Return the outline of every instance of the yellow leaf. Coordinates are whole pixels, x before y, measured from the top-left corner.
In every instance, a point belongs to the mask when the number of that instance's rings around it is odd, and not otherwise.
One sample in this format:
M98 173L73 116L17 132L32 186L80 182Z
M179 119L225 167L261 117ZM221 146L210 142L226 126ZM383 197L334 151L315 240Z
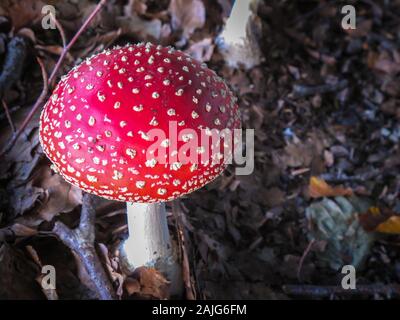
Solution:
M370 207L368 210L368 211L371 215L376 216L376 217L381 215L381 212L379 208L377 207Z
M390 234L400 234L400 216L396 215L392 210L388 209L381 209L377 207L370 207L367 212L359 217L363 225L364 229L369 230L367 231L372 231Z
M324 180L314 176L312 176L310 180L309 189L309 193L310 197L315 198L325 197L344 196L349 196L353 194L353 191L349 188L337 187L333 187L327 184Z
M392 216L384 222L378 225L378 226L376 229L376 231L384 233L395 234L400 234L400 216Z

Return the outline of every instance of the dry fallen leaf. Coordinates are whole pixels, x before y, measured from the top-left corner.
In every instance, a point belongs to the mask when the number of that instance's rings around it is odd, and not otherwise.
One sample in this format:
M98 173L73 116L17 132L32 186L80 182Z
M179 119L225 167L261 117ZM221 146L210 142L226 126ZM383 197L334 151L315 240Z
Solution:
M48 166L44 166L37 171L37 178L33 180L35 185L40 187L45 190L45 194L46 196L38 210L38 214L43 220L50 221L56 215L62 212L68 212L72 210L77 206L82 203L82 191L78 188L69 184L59 174L52 174L51 170Z
M133 277L139 281L140 285L140 292L142 295L149 296L159 299L165 299L169 298L169 281L165 279L165 277L154 268L138 267L134 272Z
M13 299L32 300L43 299L43 294L35 281L39 268L21 249L17 249L16 247L6 243L2 243L0 247L0 275L1 273L0 282L0 299L3 300Z
M107 246L102 243L97 244L99 247L102 259L105 264L106 270L110 278L115 285L116 282L118 286L116 290L116 294L120 299L123 293L124 277L121 273L120 274L117 270L118 265L111 260L109 256L109 251L107 247Z
M198 28L202 28L205 23L206 12L204 4L201 0L172 0L168 9L171 16L171 23L174 30L182 29L183 38L188 39L193 32Z
M313 148L307 144L302 144L288 143L282 152L277 152L273 155L275 156L274 162L278 165L284 167L306 167L310 166L313 158L314 152Z
M310 179L309 189L309 193L310 197L315 198L327 197L344 196L349 196L353 194L353 191L349 188L337 187L333 187L327 184L324 180L314 176Z
M367 200L355 197L343 197L339 196L331 199L325 198L321 200L315 201L306 209L306 217L308 221L308 236L310 240L325 241L326 246L324 251L316 253L320 260L328 263L332 269L338 270L345 264L351 264L357 267L363 263L365 257L369 254L371 246L374 240L374 235L366 231L362 226L359 216L368 209L369 203Z
M11 230L14 232L15 236L20 237L28 237L36 235L38 231L34 229L19 223L15 223L15 224L11 226Z
M41 288L42 292L46 296L47 300L58 300L59 298L56 289L46 289L42 287L42 282L45 276L46 275L40 272L35 279ZM30 255L33 261L37 264L40 269L41 270L43 266L41 261L37 252L32 246L28 245L27 247L26 245L26 249Z
M376 230L378 232L393 234L400 234L400 216L393 216L389 218L389 219L382 223L377 226Z
M22 215L26 212L33 208L39 199L43 196L44 192L43 188L38 188L31 185L31 183L29 183L16 188L12 189L9 195L10 202L12 210L13 211L11 215L15 217Z
M390 234L400 234L400 216L396 215L393 211L387 209L382 210L377 207L370 207L366 213L362 217L363 227L368 231L373 231Z
M27 179L31 173L39 159L39 154L33 151L39 144L37 132L37 124L34 120L32 125L25 129L23 133L11 151L5 155L4 160L1 164L0 169L0 176L3 178L9 178L11 175L15 180L22 181ZM1 142L6 142L9 136L5 135L1 138ZM1 144L5 146L5 143ZM16 166L13 166L14 162Z
M273 207L277 206L281 204L285 201L285 195L286 195L282 190L277 187L272 187L268 189L265 189L265 191L263 191L262 195L265 199L265 203L268 204L269 207Z
M25 26L36 23L41 16L42 16L41 11L45 3L39 0L2 0L0 6L0 15L5 15L10 17L12 21L14 28L17 30Z
M373 21L370 19L366 20L364 20L359 23L357 23L357 28L355 29L345 29L345 32L349 34L351 37L356 38L367 36L370 32L373 24Z
M129 296L140 292L140 284L138 280L137 279L133 279L130 277L125 278L124 287Z
M162 24L159 19L155 19L148 21L143 19L136 15L128 16L117 17L116 22L117 26L122 29L122 34L133 36L137 37L143 41L149 40L149 38L157 40L160 38L162 30Z
M394 75L400 71L400 63L396 62L388 51L382 51L379 53L373 52L375 51L370 51L368 54L367 61L369 68L385 73Z
M201 41L197 42L196 42L190 46L186 52L190 55L197 60L202 62L206 62L210 61L214 51L215 46L216 45L212 44L212 38L206 38Z

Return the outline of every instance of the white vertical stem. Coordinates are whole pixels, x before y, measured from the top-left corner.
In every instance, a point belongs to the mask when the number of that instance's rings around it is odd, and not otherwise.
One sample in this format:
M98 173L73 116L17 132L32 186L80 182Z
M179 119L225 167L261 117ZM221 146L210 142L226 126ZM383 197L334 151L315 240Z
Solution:
M170 239L166 212L164 203L143 204L139 203L127 203L127 212L129 236L124 244L123 249L128 265L128 269L132 272L135 268L143 266L156 268L159 271L171 282L170 289L171 294L176 295L181 294L183 287L181 272L181 268L178 262L176 251L173 247Z
M236 0L233 5L231 13L228 19L221 35L224 40L226 44L232 45L236 45L238 44L243 45L247 36L247 24L249 19L252 14L250 7L250 0Z
M140 203L127 203L127 208L129 237L125 245L126 253L130 263L135 267L142 266L154 267L162 261L159 260L165 260L170 255L172 251L165 208L165 203L144 204Z

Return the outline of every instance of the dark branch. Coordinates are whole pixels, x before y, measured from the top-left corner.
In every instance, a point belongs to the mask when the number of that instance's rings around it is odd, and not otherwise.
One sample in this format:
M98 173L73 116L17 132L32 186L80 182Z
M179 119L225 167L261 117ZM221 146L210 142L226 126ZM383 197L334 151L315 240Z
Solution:
M81 215L79 227L73 230L69 228L61 222L56 222L53 231L65 245L76 253L84 265L93 284L93 288L101 300L112 300L115 296L115 291L113 288L109 278L104 269L99 259L95 249L94 238L94 226L96 214L92 204L91 196L85 193L83 199Z

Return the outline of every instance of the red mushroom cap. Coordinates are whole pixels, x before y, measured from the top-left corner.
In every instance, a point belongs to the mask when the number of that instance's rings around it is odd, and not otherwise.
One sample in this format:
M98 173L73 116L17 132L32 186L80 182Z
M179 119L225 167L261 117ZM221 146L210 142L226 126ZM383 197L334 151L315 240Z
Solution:
M209 160L196 163L173 161L158 161L156 153L149 157L148 150L155 143L149 135L152 128L164 131L167 139L159 142L159 148L170 148L167 154L176 156L178 150L193 137L188 133L185 140L184 129L190 129L198 134L199 141L203 131L214 129L220 132L224 129L240 129L240 121L236 99L223 80L213 71L184 53L175 49L147 44L138 44L106 50L88 59L71 70L58 84L45 106L40 118L40 141L45 153L52 162L55 169L69 182L86 191L109 199L133 202L151 202L172 200L203 186L217 177L226 167L226 154L218 152L218 162L210 155ZM170 147L170 123L176 123L177 131L182 133L174 147ZM221 138L216 144L212 144L207 150L223 146ZM204 151L201 145L196 150L199 155Z

